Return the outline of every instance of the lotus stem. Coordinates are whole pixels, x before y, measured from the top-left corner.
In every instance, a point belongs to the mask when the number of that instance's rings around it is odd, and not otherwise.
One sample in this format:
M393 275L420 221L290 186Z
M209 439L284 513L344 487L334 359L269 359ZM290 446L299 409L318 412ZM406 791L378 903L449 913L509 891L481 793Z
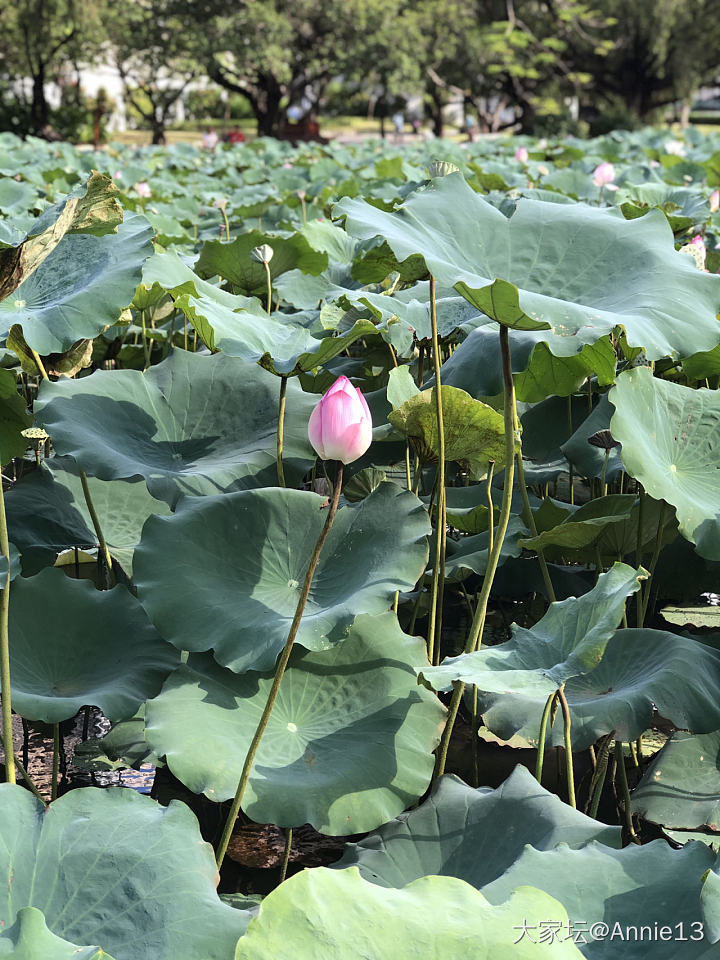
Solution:
M610 734L605 737L599 751L595 770L592 777L589 792L589 816L595 819L597 815L600 800L606 777L609 759L610 748L610 744L614 735L614 729Z
M436 313L436 279L430 276L430 310L435 380L434 395L438 428L438 464L436 478L437 502L436 537L431 589L431 600L428 627L427 644L427 652L429 663L435 663L435 649L436 635L438 652L441 640L440 633L442 625L442 604L444 569L444 558L446 543L446 533L444 504L445 498L445 449L441 378L440 372L441 362Z
M511 513L513 482L514 478L516 405L508 327L500 325L500 343L503 369L504 393L505 474L503 496L493 548L488 557L488 562L474 617L465 647L465 653L474 652L481 644L489 599ZM452 732L466 684L457 680L453 685L453 692L448 709L448 716L437 753L433 781L441 776L444 771Z
M410 447L409 442L406 438L405 461L406 483L408 490L412 490L412 479L411 475L410 454Z
M10 664L9 619L10 587L12 576L3 485L0 476L0 548L7 563L7 570L4 586L0 595L0 695L2 699L2 737L5 754L6 782L16 784L15 759L12 725L12 713Z
M542 779L544 760L548 723L555 704L557 700L557 691L554 691L548 698L541 718L536 763L536 768L535 777L540 784Z
M267 314L270 315L272 310L272 278L270 268L268 262L263 261L264 268L265 268L267 284Z
M609 458L611 451L611 447L604 450L604 459L600 477L601 496L607 496L607 488L606 475Z
M230 226L225 204L220 208L223 217L227 242L230 242L231 238Z
M45 804L45 799L36 785L28 773L26 768L17 756L14 756L14 764L17 771L25 782L32 793ZM5 752L4 738L0 738L0 744Z
M639 844L640 842L635 831L632 819L632 814L629 789L625 764L622 741L616 740L615 745L615 751L616 767L619 774L621 788L623 795L623 803L627 830L630 838L634 843Z
M293 834L292 828L286 828L285 833L285 842L283 858L280 874L280 884L286 879L290 857Z
M643 530L645 498L645 491L638 482L639 497L638 514L638 521L636 543L636 555L635 559L637 568L641 568L642 562ZM643 592L641 588L637 593L636 598L637 620L636 626L640 629L643 625L644 615L644 608L642 596Z
M107 543L103 534L98 515L91 497L87 476L84 471L80 470L79 473L84 496L99 546L106 568L106 585L109 589L112 573L112 558Z
M307 601L315 572L321 552L329 533L337 511L343 476L343 464L339 461L332 496L323 528L312 552L286 643L277 662L274 678L260 719L246 756L235 796L224 827L216 853L216 861L219 869L222 865L250 778L255 758L275 704L284 673L287 667Z
M494 472L495 460L488 460L488 468L486 488L486 494L488 505L488 556L492 553L494 541L494 506L492 496L492 483Z
M523 502L523 519L534 537L538 536L536 525L530 504L525 479L521 449L516 453L518 484ZM556 602L556 597L546 561L541 547L534 547L536 553L548 599L551 603Z
M58 793L59 768L60 760L60 730L59 723L53 724L53 748L52 771L51 794L51 802L57 799Z
M150 351L147 333L145 311L141 309L140 313L141 317L142 332L143 344L144 362L143 373L150 364Z
M564 734L566 758L567 780L569 802L572 807L576 808L572 743L571 736L571 717L568 703L564 690L564 684L562 684L557 692L558 698L563 715L564 725Z
M569 501L571 505L574 505L574 470L572 462L568 458L569 474ZM572 399L572 395L569 395L567 399L567 412L569 433L569 437L571 437L573 433Z
M666 519L666 508L665 501L661 501L659 517L654 550L648 570L649 576L644 595L641 614L641 618L638 626L642 627L647 614L653 583L653 577L662 547L662 541Z
M278 484L281 488L286 486L282 459L284 438L284 423L286 403L286 395L288 378L282 375L280 386L280 392L278 413L277 436L277 468Z

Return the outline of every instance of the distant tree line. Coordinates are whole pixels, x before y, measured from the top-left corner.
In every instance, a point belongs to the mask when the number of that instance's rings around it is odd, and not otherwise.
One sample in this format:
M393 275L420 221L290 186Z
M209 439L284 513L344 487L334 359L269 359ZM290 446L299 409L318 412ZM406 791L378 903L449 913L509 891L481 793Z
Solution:
M46 96L47 84L99 62L114 65L123 81L126 101L152 132L154 142L161 142L177 100L201 76L247 101L260 134L273 135L286 120L288 107L295 116L322 112L332 92L333 102L366 100L379 118L390 114L410 93L420 97L423 113L437 136L443 133L445 106L459 101L477 117L481 129L494 132L510 125L532 134L570 129L578 116L596 126L634 126L652 122L671 104L684 104L685 114L699 86L716 83L720 72L720 19L717 0L315 0L44 0L5 0L0 49L0 127L43 135L52 133L54 117ZM65 110L89 111L77 84Z

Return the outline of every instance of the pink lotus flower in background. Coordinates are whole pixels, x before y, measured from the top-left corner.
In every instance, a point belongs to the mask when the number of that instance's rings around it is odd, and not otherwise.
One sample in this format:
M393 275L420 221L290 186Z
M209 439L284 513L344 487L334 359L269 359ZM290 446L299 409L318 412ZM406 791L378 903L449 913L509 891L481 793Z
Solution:
M120 170L116 170L113 174L113 179L122 179L122 173Z
M699 233L690 240L690 244L699 248L704 255L706 252L706 245L703 237Z
M711 193L709 200L710 209L711 213L717 212L720 208L720 190L716 189Z
M150 186L146 181L142 181L135 184L135 190L139 197L144 198L149 198L153 195Z
M526 163L528 160L528 151L526 147L520 146L516 151L514 156L516 160L522 163Z
M310 442L317 453L324 460L338 460L345 464L352 463L366 452L372 442L372 419L367 403L360 390L356 389L347 377L341 375L324 395L314 409L309 419L308 434Z
M601 187L606 186L614 180L615 174L615 168L613 164L609 162L603 162L595 168L592 179L595 186Z

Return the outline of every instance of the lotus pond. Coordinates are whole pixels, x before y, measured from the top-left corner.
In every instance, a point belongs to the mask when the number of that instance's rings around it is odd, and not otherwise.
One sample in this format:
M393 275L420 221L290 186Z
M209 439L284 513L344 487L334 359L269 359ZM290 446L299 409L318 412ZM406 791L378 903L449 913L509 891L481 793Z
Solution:
M86 151L0 134L0 579L0 653L5 783L0 784L0 956L148 960L345 960L605 958L709 960L720 955L720 276L720 136L645 131L593 140L292 146L262 140L209 153L189 147Z

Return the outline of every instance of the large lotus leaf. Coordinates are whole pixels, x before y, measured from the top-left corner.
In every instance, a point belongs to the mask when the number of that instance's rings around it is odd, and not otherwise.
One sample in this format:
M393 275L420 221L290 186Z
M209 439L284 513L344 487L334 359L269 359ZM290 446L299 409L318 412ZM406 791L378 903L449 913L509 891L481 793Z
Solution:
M311 653L297 647L293 652L254 765L242 809L254 820L294 827L308 822L325 834L344 835L370 830L395 817L425 792L434 769L432 752L439 740L445 709L434 695L416 683L416 671L428 666L422 639L404 636L392 612L376 617L358 616L344 642L329 650ZM273 678L272 673L238 675L220 667L209 655L193 656L168 679L160 695L146 705L146 737L156 754L165 756L171 771L192 790L219 801L233 796Z
M409 328L416 340L429 340L432 336L430 308L429 281L420 281L407 289L392 293L374 293L366 290L344 291L345 298L354 305L368 307L377 319L386 323L396 318ZM439 337L445 337L464 324L481 319L479 311L450 288L441 288L436 295L436 316Z
M124 586L120 585L109 591L98 591L90 581L69 579L61 570L47 569L31 579L18 578L13 583L10 610L12 698L13 709L25 719L54 723L70 718L85 705L97 705L110 720L128 719L144 700L158 692L165 679L177 664L180 655L155 632L140 604ZM61 624L54 632L51 623Z
M423 875L445 875L457 877L479 888L502 875L522 853L526 844L547 851L563 841L575 849L595 839L616 848L621 846L621 828L604 825L574 810L542 787L526 768L518 765L508 779L495 790L487 788L473 789L454 776L445 776L436 784L430 797L416 809L388 823L356 844L349 844L337 867L357 866L365 879L387 887L402 887Z
M50 434L57 453L71 455L86 472L103 480L145 478L150 494L173 505L181 494L205 494L255 487L276 482L276 431L279 388L277 379L254 364L220 355L208 357L175 349L166 360L143 373L134 370L100 371L81 379L44 383L35 406L36 417ZM284 455L286 481L296 484L315 459L307 438L307 422L316 398L306 395L296 384L288 384Z
M16 377L12 371L0 368L0 465L5 465L14 457L23 457L27 447L27 442L22 432L32 424L32 418L27 412L25 402L18 392Z
M483 887L481 891L490 902L500 906L519 884L528 884L543 890L561 903L566 910L583 955L591 960L615 960L619 955L640 960L710 960L716 953L702 935L700 900L703 874L711 865L715 857L705 844L692 843L679 850L672 850L663 839L619 850L594 842L579 850L573 850L562 844L552 851L537 851L530 846L499 879ZM663 938L654 932L663 928L671 934Z
M263 901L259 913L237 945L235 960L285 960L390 960L447 960L464 957L474 960L550 960L581 960L583 954L569 941L538 945L520 933L523 923L536 925L551 916L567 927L567 915L559 903L537 890L524 886L512 892L507 903L491 908L484 897L466 883L451 877L423 877L401 890L387 890L366 882L355 869L341 871L319 868L299 873L280 886Z
M144 217L132 216L118 227L117 233L100 236L80 235L66 237L41 264L13 293L0 303L0 328L7 333L13 325L20 324L26 342L41 355L65 352L79 339L95 337L106 327L115 323L131 301L140 280L143 262L152 252L151 229Z
M667 827L689 830L709 829L716 832L720 831L720 730L701 735L694 735L677 731L655 756L632 795L633 810L649 820Z
M10 536L21 552L24 576L31 576L47 565L52 565L60 552L72 547L97 546L97 539L75 464L70 458L55 457L47 461L14 486L6 496L6 507ZM143 481L103 481L88 477L90 493L105 538L112 557L118 561L128 575L132 575L132 558L145 521L151 514L165 515L171 512L167 504L152 497Z
M568 679L565 689L572 717L573 749L583 749L614 729L619 740L632 741L651 725L655 710L677 727L699 733L720 729L720 653L693 639L657 630L618 630L607 645L599 665L589 673ZM529 663L525 675L519 671L513 684L510 672L505 672L506 692L481 696L479 708L487 727L506 741L516 733L537 742L541 715L552 684L543 685ZM563 744L563 725L556 723L548 741L555 745ZM466 681L474 682L472 673L467 670ZM479 679L488 686L485 673Z
M273 278L287 271L295 268L312 275L320 274L328 265L328 255L312 248L303 234L299 233L284 236L265 234L257 229L238 237L229 243L215 240L205 241L195 268L202 277L212 277L218 275L231 284L235 292L247 295L266 296L267 284L266 270L263 264L252 259L251 252L254 248L268 244L274 252L269 264L270 272Z
M621 325L626 328L630 344L644 347L650 359L690 354L715 347L720 337L715 317L720 303L720 279L699 272L690 259L674 251L672 232L663 213L652 211L642 218L626 222L619 210L596 208L579 203L568 205L521 199L510 219L472 190L459 173L433 180L427 188L417 190L396 210L388 213L362 200L345 199L335 207L335 214L345 214L347 232L362 239L383 236L399 261L420 253L438 282L454 287L490 317L524 329L545 328L538 336L556 356L571 356Z
M499 469L504 463L505 447L503 416L491 407L473 398L464 391L453 387L445 387L442 391L442 399L445 460L467 463L475 479L482 479L487 473L488 461L493 459ZM424 390L404 402L399 408L388 415L389 422L409 438L424 461L437 460L439 453L438 420L434 387L429 390Z
M309 559L325 521L326 499L309 492L275 488L202 498L185 498L171 518L149 518L135 556L135 580L142 603L163 636L182 649L197 652L213 648L216 661L237 671L271 669L288 636ZM362 501L339 510L321 554L296 642L310 649L323 649L342 639L355 614L378 613L388 609L395 592L412 589L427 561L428 515L415 495L390 482L384 482Z
M554 356L545 343L539 343L535 346L526 369L515 376L516 393L519 401L531 403L539 402L549 396L568 396L576 392L590 376L596 375L599 385L611 384L615 378L616 356L609 338L602 338L595 343L585 345L579 353L573 356Z
M30 229L15 232L8 228L7 220L2 222L0 232L0 300L4 299L35 271L52 252L66 235L90 233L99 236L115 231L123 216L121 208L116 199L116 189L110 177L94 172L85 185L77 188L71 195L44 211L42 215L33 221Z
M711 351L699 352L684 360L682 366L683 373L691 380L703 380L707 378L720 375L720 345Z
M624 523L628 521L637 498L630 494L614 494L592 500L578 509L567 513L557 525L544 528L537 536L523 540L521 545L530 549L549 549L552 556L571 556L592 546L615 525Z
M477 685L480 691L499 694L513 692L547 696L572 677L592 671L602 660L605 649L623 614L626 598L640 588L641 573L624 564L616 563L608 572L600 576L594 588L582 596L551 604L544 616L530 629L513 624L512 638L505 643L445 660L439 667L432 668L424 674L437 689L449 689L453 681L460 679Z
M217 870L210 846L202 841L195 817L187 807L174 799L167 808L129 789L75 789L54 802L45 814L44 805L21 786L0 785L0 874L6 879L0 888L0 921L7 930L22 907L36 907L44 914L48 928L57 936L74 943L96 943L119 960L227 960L248 923L249 914L222 904L215 892Z
M94 946L80 947L54 935L47 927L42 912L33 907L25 907L20 910L14 923L0 934L0 957L6 957L12 960L113 960L105 952Z
M675 507L681 533L696 545L697 552L706 559L720 561L720 392L703 389L697 390L655 378L651 370L644 367L631 370L621 375L608 396L617 409L610 423L613 437L622 443L622 458L628 473L642 483L649 494L659 500L663 499Z
M614 200L619 205L627 219L633 219L645 215L650 208L657 207L666 215L672 229L675 233L688 229L694 225L705 223L710 213L710 207L707 199L699 188L677 187L662 183L649 182L635 185L624 184L615 195Z

